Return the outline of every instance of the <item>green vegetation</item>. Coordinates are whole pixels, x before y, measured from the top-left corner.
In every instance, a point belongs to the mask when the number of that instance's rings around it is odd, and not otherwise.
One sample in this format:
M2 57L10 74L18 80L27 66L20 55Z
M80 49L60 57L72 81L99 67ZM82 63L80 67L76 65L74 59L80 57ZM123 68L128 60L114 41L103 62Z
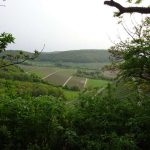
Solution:
M89 79L87 82L87 83L86 87L93 88L101 88L106 87L109 82L110 81L104 80L99 80Z
M121 46L122 42L110 48L111 56L117 59L117 63L104 67L101 73L96 70L77 70L78 77L74 76L75 69L66 69L62 68L61 63L57 64L58 68L47 66L42 67L26 65L15 66L15 61L11 62L4 57L0 59L0 149L3 150L149 150L150 148L150 62L150 55L149 51L150 36L149 32L150 18L146 18L142 23L142 26L137 26L135 34L136 38L129 39L123 44L128 44ZM97 62L99 58L94 55L100 53L97 51L89 51L84 50L75 53L75 51L58 53L57 57L52 56L54 62L59 59L64 61L79 62L93 62L93 57ZM0 37L0 53L5 51L6 46L14 41L13 35L4 33ZM114 75L112 83L108 80L96 80L101 77L102 73L108 77ZM107 62L105 58L106 51L101 51L104 55L100 61ZM40 61L44 61L48 58L41 56ZM115 76L117 72L121 72L119 78ZM50 85L49 82L53 82L55 86ZM136 0L137 4L142 0ZM84 55L85 51L89 54ZM115 1L106 1L113 3ZM11 59L13 55L9 55ZM47 56L52 55L47 53ZM81 57L77 59L78 58L80 53ZM127 0L130 2L133 0Z
M99 79L106 79L112 80L111 77L107 76L108 72L106 75L102 74L102 73L99 69L95 70L85 69L78 69L76 72L76 69L67 68L51 67L53 66L42 67L26 65L21 65L19 66L23 69L29 74L35 73L38 76L44 79L44 81L45 81L52 85L57 86L64 86L64 83L69 79L65 86L66 89L78 91L84 89L86 85L85 84L86 78L90 78L94 79L92 80L89 79L89 83L90 82L87 87L91 88L96 87L102 87L103 85L102 83L103 81ZM98 80L95 80L96 79ZM105 81L104 82L105 84Z
M100 69L104 67L106 65L110 63L111 62L103 62L105 63L99 62L85 63L81 63L77 62L79 63L73 62L75 63L71 62L61 62L61 67L68 68L73 68L78 69L76 68L81 69L94 69L94 70L98 68ZM53 65L57 66L57 65L55 62Z
M65 98L70 101L74 100L78 98L80 93L78 92L80 91L67 90L64 88L63 89L63 93Z
M77 71L84 77L79 77L73 76L76 71L75 69L65 69L61 67L42 67L25 65L15 66L14 65L1 69L0 76L0 148L3 150L61 150L110 150L146 150L150 148L150 127L150 87L149 80L138 78L140 77L127 76L123 78L126 74L121 66L120 68L121 77L111 82L108 80L97 80L98 74L95 70ZM111 76L111 74L115 74L114 69L119 66L125 65L122 63L115 66L112 65L104 67L101 73ZM62 85L67 84L63 87L49 85L53 82L57 85ZM86 77L92 77L95 79L86 79ZM131 60L126 59L125 64ZM43 81L40 77L44 78L45 75L46 77ZM143 71L147 71L145 67ZM126 51L125 56L128 55ZM127 71L128 67L124 69ZM131 52L129 48L129 54Z
M92 49L94 50L75 50L60 52L43 53L41 54L39 58L36 59L37 62L37 60L40 61L44 61L55 62L57 66L61 66L63 62L81 63L93 63L97 62L106 63L110 62L109 58L109 54L107 50L96 50Z
M30 73L25 73L20 67L12 66L1 70L2 75L4 72L6 76L1 76L0 83L0 146L2 150L8 149L15 150L30 150L35 149L46 150L53 149L51 150L59 149L61 150L66 149L77 150L75 149L83 150L104 149L108 150L121 149L142 150L149 149L150 130L149 127L150 103L149 84L145 84L141 85L141 90L140 94L137 89L138 85L131 80L121 81L108 84L108 81L91 79L87 80L86 88L90 86L90 90L86 89L82 92L76 91L72 87L71 91L57 87L52 86L45 82L35 75L34 80L31 73L34 67L29 66L25 68L26 72L29 67ZM85 79L77 77L71 81L73 82L77 80L77 79L85 83ZM68 74L72 73L72 70L67 72L67 69L62 69L62 72ZM42 71L47 70L45 67L36 67L38 71L42 68ZM14 78L17 74L22 75L13 82ZM101 94L98 90L105 87L104 91ZM98 91L92 89L96 87Z
M65 140L65 136L64 134L63 127L60 120L64 121L64 104L59 100L52 97L44 96L46 97L31 98L31 97L23 99L24 98L18 98L20 97L14 99L7 97L1 97L0 102L0 118L1 116L0 125L0 145L1 149L11 149L20 150L20 149L24 150L29 149L27 150L36 149L57 149L61 148L62 145L63 147L63 143ZM60 140L60 139L64 139L64 140Z
M76 94L76 92L66 90L65 93L69 93L70 91L70 96L67 97L67 95L64 96L64 90L62 88L58 88L50 85L46 82L41 79L41 78L34 74L29 74L25 73L22 69L16 66L9 66L9 67L1 69L0 76L0 94L4 95L7 94L9 95L22 97L31 96L36 97L42 95L49 95L57 97L62 97L68 99L68 97L72 98L76 97L79 94ZM72 97L71 96L72 94Z
M140 149L144 150L149 149L150 145L149 146L150 131L149 127L150 123L149 116L150 115L149 110L150 103L149 98L144 96L140 101L135 97L131 99L129 98L119 98L111 96L98 96L94 97L91 95L83 93L78 99L78 101L70 103L66 103L62 98L57 98L50 96L40 96L36 98L32 97L21 98L17 96L1 95L0 102L0 143L1 149L13 149L17 150L21 149L25 150L36 149L61 149L70 149L74 150L79 149L83 150L104 149L108 150L111 149L134 149L132 150ZM110 89L107 90L109 91L108 95L110 95Z
M35 50L34 54L29 54L25 52L21 51L6 51L5 49L7 48L8 44L14 43L15 39L12 34L8 33L4 33L6 32L0 34L0 68L3 68L17 64L20 64L26 61L27 60L32 60L39 56L39 52Z
M99 80L97 79L104 80L114 80L117 76L118 70L109 70L111 69L106 70L102 69L105 67L101 68L95 69L77 69L76 73L75 74L76 76L83 77L91 79L95 79Z
M150 17L146 17L142 22L141 24L134 27L131 37L133 38L117 43L114 47L113 45L109 50L114 61L121 61L119 65L118 65L122 72L122 76L130 78L134 78L137 80L146 80L150 81L150 28Z
M111 150L118 149L130 149L134 150L139 149L147 149L150 147L149 142L150 135L149 132L149 127L150 123L149 116L149 108L150 104L149 98L143 97L141 106L138 104L139 102L138 98L130 99L129 97L127 98L119 99L110 97L105 97L101 98L100 96L94 98L91 96L86 95L81 97L72 114L70 117L73 127L76 132L76 136L79 141L80 145L80 149L85 149L89 150L96 149L94 150L101 149Z

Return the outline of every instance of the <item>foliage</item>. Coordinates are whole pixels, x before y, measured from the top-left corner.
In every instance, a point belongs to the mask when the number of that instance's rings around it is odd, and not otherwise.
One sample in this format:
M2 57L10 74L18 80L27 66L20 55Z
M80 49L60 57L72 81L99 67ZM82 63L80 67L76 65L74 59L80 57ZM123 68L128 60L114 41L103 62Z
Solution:
M14 97L29 97L27 96L37 97L43 95L53 96L59 98L59 97L63 98L65 97L64 94L63 90L59 88L54 87L46 84L37 82L33 83L28 81L29 82L25 81L14 81L10 80L0 79L0 96L3 95L8 95L13 98Z
M2 68L16 64L19 64L25 62L27 60L31 60L35 58L39 55L38 51L35 50L34 54L30 55L28 55L24 53L22 52L24 51L20 51L18 52L14 55L10 54L12 53L8 53L4 52L6 51L6 46L7 48L8 44L14 43L15 38L14 38L12 34L8 33L5 33L5 32L1 34L0 37L0 68Z
M126 149L138 149L142 150L149 149L150 145L149 146L150 135L149 126L150 104L149 97L146 97L144 93L140 98L136 93L128 95L127 93L131 93L131 85L126 82L127 85L122 88L126 97L118 95L116 94L121 92L121 88L124 85L117 85L116 91L109 85L104 92L104 95L97 95L86 91L74 100L70 97L70 101L66 101L65 96L61 89L55 88L49 85L36 82L18 81L14 81L2 79L0 81L0 146L2 150L8 149L17 150L21 149L26 150L38 149L43 150L53 150L57 149L64 150L75 150L77 149L82 150L113 149L119 150ZM24 73L18 67L13 66L3 69L4 72L10 74L14 72L19 73ZM126 90L128 86L129 90L127 92Z
M144 97L144 98L140 100L135 97L132 99L128 98L118 99L108 96L104 97L95 97L95 98L91 95L82 95L79 100L74 110L70 115L70 122L72 126L75 130L78 137L78 143L80 143L80 149L93 150L98 150L96 149L104 150L102 149L109 150L117 150L134 149L132 150L140 149L142 150L150 148L149 140L150 138L150 131L148 126L150 125L150 119L149 117L150 113L149 109L150 103L149 98Z
M77 69L76 74L75 75L80 77L84 77L94 79L101 79L102 77L101 71L99 70L95 70L81 69Z
M61 89L53 87L47 84L41 83L35 75L25 75L21 69L14 66L1 69L0 90L0 148L3 150L58 150L127 150L146 150L150 149L150 103L149 84L146 82L142 82L141 88L145 89L140 93L136 90L137 84L131 80L121 81L124 83L118 83L114 82L113 85L108 84L104 92L99 95L88 91L83 91L77 99L69 102L67 102ZM135 27L135 37L131 40L127 40L124 44L120 43L110 49L112 53L112 56L119 56L122 62L120 64L120 69L122 69L122 74L126 77L131 77L143 79L143 77L147 79L150 70L149 53L150 46L149 21L149 17L143 24L142 28ZM2 45L1 46L5 48L12 40L10 36L4 40L1 40ZM10 62L4 62L5 66ZM109 69L114 69L111 65ZM139 0L135 2L140 2Z
M2 68L1 69L0 74L0 78L6 79L8 80L23 81L38 82L43 82L38 76L34 74L30 74L29 76L29 74L25 74L23 70L19 67L14 65L10 66Z
M52 97L46 97L31 98L25 99L19 98L11 99L8 97L0 98L0 145L1 149L23 150L30 149L42 149L44 150L61 148L63 145L65 141L64 135L65 131L61 123L63 123L64 116L62 115L65 113L63 103L59 100Z
M134 0L137 5L138 4L142 2L142 0ZM128 1L130 4L133 0L128 0Z
M65 85L63 88L68 90L75 91L80 91L80 88L77 86L69 86Z
M104 50L94 50L90 49L92 50L75 50L59 52L55 53L57 52L46 53L42 53L37 60L40 61L47 61L56 63L56 65L60 67L62 63L67 62L84 63L101 62L109 62L109 55L108 51Z
M0 53L4 51L5 51L5 50L8 45L8 44L13 43L14 43L15 38L11 35L13 34L5 33L5 32L1 34L0 37Z
M122 41L109 49L110 52L115 59L116 61L121 60L120 67L123 76L127 77L131 77L138 78L146 80L150 80L150 19L148 16L142 23L141 25L137 26L134 27L134 31L132 35L130 33L131 39L128 39L124 42Z
M107 70L115 73L116 69L117 68L112 67L115 69L109 68L112 66L110 65L105 65L101 70L97 69L91 69L93 70L87 69L77 69L76 73L75 74L76 76L81 77L87 78L90 79L97 79L98 82L98 79L103 80L112 80L115 78L113 76L107 77L109 76L104 75L104 71L106 71Z
M80 94L78 101L74 101L74 104L70 107L71 103L67 103L61 98L56 98L51 96L27 97L22 98L17 96L12 97L4 95L0 97L0 146L2 150L8 149L17 150L21 149L24 150L28 149L29 150L34 149L47 150L51 149L52 150L58 149L63 150L77 150L75 149L84 150L104 150L123 150L127 149L134 150L144 150L150 148L149 139L150 141L150 128L149 130L150 122L150 101L149 97L144 96L143 98L134 97L118 98L111 95L111 88L106 96L93 96L93 94L84 93Z

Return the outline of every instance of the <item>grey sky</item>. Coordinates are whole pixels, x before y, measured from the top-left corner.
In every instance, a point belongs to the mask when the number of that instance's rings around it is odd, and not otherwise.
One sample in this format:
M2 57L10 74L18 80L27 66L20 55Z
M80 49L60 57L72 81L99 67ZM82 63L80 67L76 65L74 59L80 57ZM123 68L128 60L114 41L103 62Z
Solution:
M46 46L45 51L55 51L77 49L92 49L90 48L99 49L108 48L112 44L108 38L108 34L114 41L118 33L121 34L116 23L117 23L117 19L113 17L113 11L115 10L107 6L103 5L104 0L7 0L5 3L7 7L1 7L0 10L1 23L0 24L0 32L7 32L11 33L16 37L15 44L9 46L9 49L20 49L30 51L41 48L45 42Z

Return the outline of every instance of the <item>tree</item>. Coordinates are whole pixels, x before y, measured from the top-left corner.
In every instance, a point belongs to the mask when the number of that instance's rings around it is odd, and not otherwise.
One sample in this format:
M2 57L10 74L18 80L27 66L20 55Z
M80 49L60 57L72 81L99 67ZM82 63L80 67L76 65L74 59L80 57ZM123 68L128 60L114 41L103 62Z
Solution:
M112 57L115 58L114 60L120 61L120 65L119 66L121 70L122 76L127 77L133 77L137 79L143 79L149 81L150 81L150 17L147 17L140 25L136 26L135 26L133 31L129 33L131 37L124 41L121 41L114 46L113 46L109 49L109 53L110 51Z
M0 34L0 69L6 67L17 64L20 64L26 61L27 60L32 60L39 56L39 54L42 53L42 52L44 49L45 47L45 43L44 45L41 51L40 50L40 53L37 50L34 51L34 54L30 55L26 54L22 51L20 51L16 53L13 55L10 53L5 53L6 50L5 50L8 45L9 44L14 43L15 38L14 38L12 34L8 33L3 32L5 33ZM0 5L1 6L6 6L4 5ZM5 1L7 0L2 0Z
M124 41L121 40L121 41L110 48L109 51L111 54L111 58L116 61L115 62L119 63L119 67L121 71L121 75L124 77L132 77L140 79L142 79L150 81L150 17L146 17L146 18L140 25L134 26L134 28L132 32L127 29L127 28L123 26L125 30L128 34L131 37ZM118 8L119 12L116 13L116 16L120 16L121 14L128 13L135 13L135 12L143 14L150 14L150 7L124 7L120 4L114 1L115 0L111 0L109 1L105 1L104 4L114 7ZM142 2L142 0L136 0L135 3L138 4ZM129 0L127 1L131 3L134 0Z
M119 16L125 13L137 13L146 14L150 14L150 7L125 7L120 4L120 3L113 1L115 0L111 0L109 1L104 1L104 4L112 7L116 7L119 11L120 12L116 12L115 15L115 16ZM135 2L136 4L141 3L142 0L136 0ZM127 1L131 3L132 1L133 0L129 0Z
M16 52L15 54L9 53L7 53L5 49L7 48L8 44L14 43L15 38L14 38L12 34L8 33L5 33L5 32L1 34L0 37L0 69L6 67L17 64L20 64L26 61L27 60L32 60L39 56L39 54L44 50L45 44L43 47L40 53L36 50L35 49L34 54L30 55L26 53L25 53L22 51Z

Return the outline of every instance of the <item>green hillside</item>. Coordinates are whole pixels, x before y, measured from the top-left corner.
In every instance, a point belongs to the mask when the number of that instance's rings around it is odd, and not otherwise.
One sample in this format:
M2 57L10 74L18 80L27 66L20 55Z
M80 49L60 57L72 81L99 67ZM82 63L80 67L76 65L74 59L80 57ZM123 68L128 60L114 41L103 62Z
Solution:
M42 53L37 60L42 61L58 62L67 62L82 63L86 63L103 62L109 62L109 55L108 51L104 50L95 50L90 49L88 50L74 50L58 52Z
M148 150L150 146L149 140L150 138L150 111L149 84L143 83L140 88L141 89L140 94L137 88L137 83L132 80L124 80L111 83L106 86L105 81L92 80L88 83L91 87L90 89L86 89L81 92L70 91L59 87L55 87L44 82L34 74L25 73L23 70L16 66L10 66L0 70L0 147L1 150L86 150L122 150L126 149L131 150ZM76 77L69 85L76 81ZM95 85L99 86L99 88L95 88ZM31 72L33 67L31 66ZM59 79L57 75L57 80Z
M36 75L37 74L31 73L32 74L27 73L18 66L16 65L11 65L13 66L5 67L0 69L0 96L8 95L12 97L18 96L19 97L24 97L31 96L35 97L43 95L52 96L57 98L61 97L66 100L67 99L71 98L75 98L78 96L78 92L69 91L67 90L63 90L62 88L53 86L49 84ZM5 61L4 63L6 63Z
M80 50L74 50L64 51L46 52L42 52L37 59L33 60L36 61L44 62L61 63L106 63L110 62L109 57L109 52L107 50L95 49L84 49ZM7 53L8 54L15 55L19 53L21 51L19 50L8 50L1 54L2 55ZM29 52L23 51L24 53L25 54L30 56L34 54Z
M20 52L22 52L26 55L30 55L29 56L33 55L33 53L22 50L7 50L5 51L1 53L0 52L0 56L7 55L5 54L10 54L14 56L20 54Z

